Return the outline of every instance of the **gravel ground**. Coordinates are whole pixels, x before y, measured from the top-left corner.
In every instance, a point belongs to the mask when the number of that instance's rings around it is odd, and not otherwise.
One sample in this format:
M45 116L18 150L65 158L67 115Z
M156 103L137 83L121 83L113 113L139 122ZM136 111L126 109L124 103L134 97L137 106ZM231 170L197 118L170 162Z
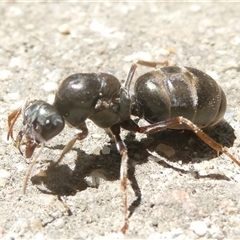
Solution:
M128 190L129 204L134 212L131 216L129 229L124 236L120 231L123 221L119 175L120 157L113 143L103 130L88 122L90 134L84 141L78 143L59 166L47 172L46 177L38 174L41 169L45 170L49 163L57 159L62 149L77 131L67 127L47 145L34 168L28 184L26 194L22 193L23 183L30 161L21 156L16 148L6 139L8 114L22 104L26 98L46 100L51 103L59 83L71 74L79 72L111 72L123 82L132 62L137 59L167 61L171 64L195 67L211 75L222 87L226 93L228 101L226 121L213 128L205 131L221 144L228 146L231 153L239 160L240 130L239 124L240 112L239 83L240 61L239 57L240 41L240 4L236 3L112 3L105 3L0 3L0 79L1 83L0 128L1 134L0 157L0 238L5 239L234 239L240 239L240 169L225 155L216 156L215 152L198 139L191 131L167 131L149 136L135 135L123 131L122 136L128 146L132 167L130 175L135 187L140 189L142 198L140 203L134 202L136 198L130 186ZM150 69L138 67L136 76ZM20 120L15 127L15 136L21 125Z

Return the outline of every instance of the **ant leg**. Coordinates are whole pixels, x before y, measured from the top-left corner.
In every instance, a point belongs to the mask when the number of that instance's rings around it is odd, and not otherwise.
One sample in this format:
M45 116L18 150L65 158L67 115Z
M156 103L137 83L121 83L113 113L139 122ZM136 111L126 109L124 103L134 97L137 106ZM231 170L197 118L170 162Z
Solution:
M77 129L81 130L83 132L81 132L74 136L74 137L64 148L60 156L57 161L50 165L49 168L51 168L55 166L60 163L63 158L72 148L77 140L81 140L85 138L88 134L88 130L86 125L85 122L83 124L77 127ZM33 168L45 145L46 144L42 143L42 146L34 157L34 158L27 172L24 183L23 189L23 193L25 194L27 185L27 182Z
M160 62L152 61L138 60L137 59L136 64L141 65L147 67L153 68L157 68L159 66L168 66L168 61Z
M126 147L120 136L120 125L118 124L114 125L110 128L110 129L114 136L116 145L117 148L122 157L121 160L120 179L121 183L122 197L123 205L124 221L124 225L121 230L124 234L128 228L129 221L127 213L127 182L128 178L127 174L128 168L128 152Z
M19 107L19 108L15 110L10 114L9 113L8 120L8 126L9 128L7 136L7 140L9 140L10 136L13 140L13 127L17 119L21 113L21 111L22 107Z
M20 131L17 136L15 141L14 142L14 146L17 147L17 148L22 156L23 156L23 154L21 150L21 143L24 133L23 135L23 131Z
M137 60L133 62L128 73L125 83L124 87L129 91L130 86L132 82L133 77L135 73L137 66L138 65L140 65L152 68L157 68L157 66L166 66L168 65L168 61L160 62L156 62L141 60Z
M57 161L53 163L53 164L49 166L52 167L53 167L60 163L65 155L70 151L76 142L78 140L82 140L87 137L88 133L88 129L85 122L84 123L77 127L76 128L80 130L81 130L81 132L75 135L70 141L64 148L62 151L61 155L60 156Z
M129 91L131 83L137 67L137 63L135 62L133 62L128 73L124 86L127 90L128 91Z
M240 162L232 155L228 152L228 149L224 147L220 144L218 143L206 134L198 127L189 120L185 118L181 117L175 117L177 118L168 119L168 120L152 124L143 127L139 127L139 132L142 133L149 134L157 132L164 130L168 128L171 128L178 125L184 124L191 130L203 141L213 149L226 155L235 163L239 166L240 166Z
M37 161L37 160L41 153L45 145L44 142L41 146L41 147L37 153L34 157L34 158L31 163L29 167L24 180L23 189L23 194L27 193L26 192L26 189L28 180L33 168Z

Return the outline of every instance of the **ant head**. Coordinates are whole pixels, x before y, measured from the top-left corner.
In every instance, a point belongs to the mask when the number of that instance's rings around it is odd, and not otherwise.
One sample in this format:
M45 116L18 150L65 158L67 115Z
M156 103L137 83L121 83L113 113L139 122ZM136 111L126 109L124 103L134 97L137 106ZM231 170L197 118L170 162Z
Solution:
M17 140L20 147L21 140L23 136L26 138L26 145L25 154L27 158L31 157L35 149L38 144L43 143L51 139L60 133L64 127L65 123L63 118L56 110L53 106L43 101L39 100L32 103L28 108L22 109L23 119L23 124L22 129L19 134Z

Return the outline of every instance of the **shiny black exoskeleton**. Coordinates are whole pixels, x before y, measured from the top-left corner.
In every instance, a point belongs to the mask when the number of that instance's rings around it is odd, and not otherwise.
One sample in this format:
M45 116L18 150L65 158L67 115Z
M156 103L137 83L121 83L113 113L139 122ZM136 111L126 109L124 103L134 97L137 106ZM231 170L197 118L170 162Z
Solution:
M54 106L61 116L63 116L69 124L76 128L80 128L87 118L91 119L96 125L102 128L109 128L114 125L130 118L131 112L131 98L128 91L124 88L122 88L117 78L110 74L104 73L80 73L72 75L63 81L58 90L55 96Z
M28 101L21 107L17 109L12 113L8 117L8 126L9 124L8 138L11 136L13 139L13 132L12 132L15 122L20 114L22 113L23 121L23 125L21 131L19 132L15 141L15 144L18 148L21 154L22 154L20 147L23 136L26 138L26 143L25 156L30 159L36 147L41 143L43 143L51 139L55 136L61 132L65 125L63 117L57 113L56 109L51 105L41 100L37 101Z
M121 85L117 78L110 74L104 73L83 73L73 74L63 81L55 95L55 100L52 106L42 101L37 101L29 102L9 115L8 123L9 127L8 137L13 137L13 127L19 115L23 113L23 125L21 130L18 135L16 142L19 149L23 136L26 138L26 156L30 158L37 144L43 143L57 135L62 131L65 121L72 126L80 130L64 148L60 157L56 162L56 164L60 162L66 153L71 150L76 141L84 139L88 135L88 131L85 121L88 119L92 120L96 125L102 128L108 128L112 133L115 139L116 145L122 157L120 174L123 199L125 221L122 231L125 232L128 227L127 204L127 196L126 192L127 182L128 156L127 149L120 136L120 132L121 128L136 132L147 134L153 133L164 130L168 128L189 129L193 131L207 144L218 152L226 153L236 164L240 165L236 158L229 153L227 149L223 147L208 136L200 129L215 125L223 118L226 108L226 98L224 92L216 82L209 76L201 71L194 68L182 67L168 67L157 68L157 62L136 61L131 67L124 86ZM156 68L156 69L138 77L134 85L134 93L130 94L130 88L137 65L138 64ZM131 119L131 115L143 118L152 124L141 127Z
M145 119L150 122L154 123L181 116L190 120L200 128L210 127L218 123L224 116L226 109L226 98L224 93L220 86L208 75L198 69L187 67L164 67L147 73L139 77L135 83L134 94L135 98L140 104L143 110Z
M85 128L85 121L88 117L98 126L102 128L110 128L117 123L123 128L134 131L138 131L138 128L130 118L133 115L143 118L151 123L155 123L176 117L181 116L188 119L201 128L212 126L216 124L223 118L226 108L226 98L224 93L220 86L208 75L199 70L193 68L177 67L163 67L147 73L139 77L136 81L134 88L134 95L130 96L129 89L121 87L117 78L112 75L104 73L81 73L72 75L63 81L56 94L55 99L54 106L61 116L63 116L69 124L76 128ZM188 126L177 125L172 128L185 128Z
M38 100L31 104L26 110L24 114L23 129L22 131L27 135L32 138L35 138L36 141L40 143L40 142L47 141L51 139L59 133L64 127L64 121L62 116L57 113L52 105L48 104L44 101Z

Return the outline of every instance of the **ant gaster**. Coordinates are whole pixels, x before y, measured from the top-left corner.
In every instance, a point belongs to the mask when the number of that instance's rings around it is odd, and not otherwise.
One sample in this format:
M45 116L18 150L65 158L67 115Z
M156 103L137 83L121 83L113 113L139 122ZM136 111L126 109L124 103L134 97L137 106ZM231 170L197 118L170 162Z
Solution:
M125 85L122 86L117 78L110 74L106 73L82 73L74 74L65 79L60 86L55 96L55 101L52 105L40 100L26 102L23 106L17 109L9 115L8 120L9 130L7 136L13 138L13 126L21 113L23 116L23 126L16 139L15 143L20 151L20 146L23 136L26 140L25 157L31 157L37 145L42 144L43 148L44 143L60 133L64 127L65 121L75 128L80 130L64 148L59 159L53 164L55 165L59 163L67 152L69 152L77 140L82 140L87 136L88 132L85 120L90 119L98 126L102 128L109 128L114 137L117 148L121 155L121 164L120 175L124 212L124 225L121 230L124 234L128 227L127 202L127 195L126 191L128 178L127 174L128 168L128 154L126 146L120 136L120 130L121 128L134 132L149 134L161 131L169 128L174 129L190 129L207 144L218 152L222 152L231 158L233 162L240 166L240 164L235 157L230 154L226 148L219 144L203 132L201 129L215 125L223 118L226 108L226 98L224 93L220 86L209 76L203 72L194 68L187 67L167 66L161 68L157 68L159 63L139 60L132 64L126 79ZM130 95L130 88L136 68L138 64L156 68L154 70L140 76L136 81L134 85L134 93ZM149 122L149 125L140 127L131 119L131 115L143 118Z

